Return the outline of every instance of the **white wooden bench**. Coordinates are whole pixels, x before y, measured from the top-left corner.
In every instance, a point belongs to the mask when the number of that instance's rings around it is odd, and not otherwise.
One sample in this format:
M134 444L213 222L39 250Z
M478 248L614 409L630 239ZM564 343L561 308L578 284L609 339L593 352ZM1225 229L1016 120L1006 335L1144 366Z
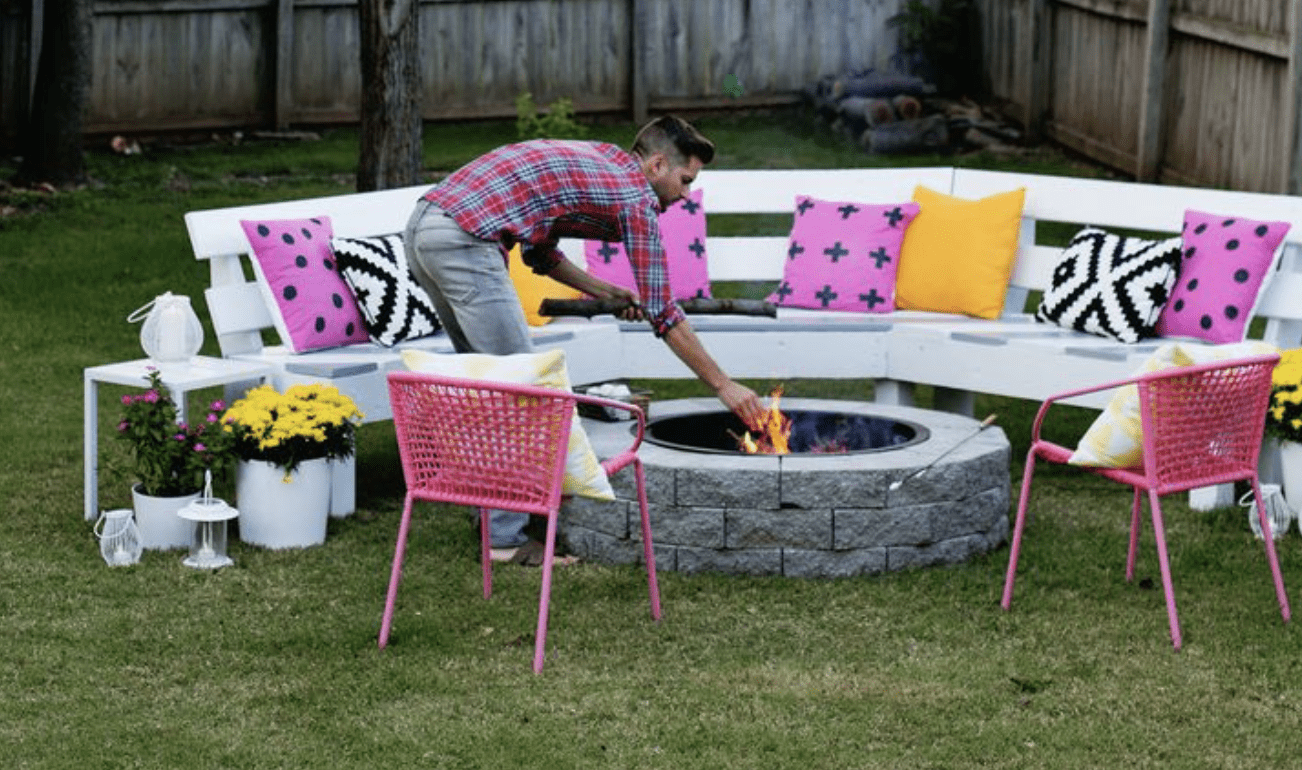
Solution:
M1059 391L1128 375L1159 345L1155 339L1129 345L1036 322L1027 311L1028 293L1047 289L1061 248L1036 244L1039 222L1061 222L1174 233L1188 208L1291 223L1280 268L1255 314L1265 319L1263 339L1284 348L1302 345L1302 202L1288 196L953 168L829 170L704 170L697 179L707 214L791 214L796 194L873 204L909 201L917 184L972 199L1025 186L1026 198L1018 254L1002 318L993 321L911 310L877 315L780 309L778 317L697 316L691 320L707 348L733 377L774 379L817 378L873 380L876 401L910 406L915 384L934 386L934 407L971 415L978 392L1037 400ZM357 400L369 420L390 419L384 373L399 366L398 351L367 344L295 355L262 339L274 326L247 263L248 245L238 221L330 215L337 236L364 236L401 232L416 200L427 187L420 187L193 212L185 216L195 256L211 265L211 285L205 296L223 356L271 364L278 389L297 382L328 381ZM691 372L641 323L622 323L609 318L590 320L563 319L533 332L539 348L563 347L575 385L621 378L691 378ZM710 236L707 247L711 281L780 281L788 243L784 235ZM452 352L445 335L411 343L430 350ZM566 256L583 264L581 243L562 243ZM1074 402L1097 409L1105 403L1101 395Z

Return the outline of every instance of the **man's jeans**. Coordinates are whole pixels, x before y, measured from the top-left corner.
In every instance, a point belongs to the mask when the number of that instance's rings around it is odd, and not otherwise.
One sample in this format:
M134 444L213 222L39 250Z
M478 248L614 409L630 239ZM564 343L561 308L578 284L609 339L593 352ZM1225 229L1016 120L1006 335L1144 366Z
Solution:
M465 232L436 205L421 198L407 225L404 242L412 274L431 299L439 319L458 353L482 353L500 355L533 352L529 329L498 243L481 239ZM493 547L502 548L520 546L528 539L523 530L529 519L528 514L494 510L490 512L490 536Z

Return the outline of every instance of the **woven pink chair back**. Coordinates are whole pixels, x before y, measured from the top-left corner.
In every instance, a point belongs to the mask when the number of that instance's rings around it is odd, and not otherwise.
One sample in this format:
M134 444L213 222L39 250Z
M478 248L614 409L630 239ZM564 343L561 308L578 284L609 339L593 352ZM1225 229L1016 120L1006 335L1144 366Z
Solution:
M1271 374L1279 356L1269 355L1152 373L1138 382L1143 428L1146 471L1162 493L1243 478L1255 474L1271 387Z
M532 386L459 379L411 372L392 372L388 378L395 429L408 492L418 499L542 514L558 510L575 401L568 392Z

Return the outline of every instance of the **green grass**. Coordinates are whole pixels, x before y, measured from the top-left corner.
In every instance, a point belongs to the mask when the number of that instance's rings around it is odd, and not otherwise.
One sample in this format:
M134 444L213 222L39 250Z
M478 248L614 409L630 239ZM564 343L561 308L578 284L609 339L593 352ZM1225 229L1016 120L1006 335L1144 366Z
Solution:
M643 576L635 569L583 564L557 572L546 672L530 674L538 573L501 567L492 601L479 599L474 535L462 514L432 506L418 507L392 646L382 653L374 648L403 488L390 425L368 425L361 430L359 513L332 525L324 547L282 554L232 544L236 566L211 573L184 568L179 553L149 553L135 568L108 569L81 514L81 371L86 366L139 356L138 328L125 322L127 313L165 289L200 298L208 279L190 255L181 216L191 209L349 191L356 134L336 130L311 143L250 142L238 147L151 147L143 157L91 156L95 185L76 193L6 195L18 214L0 219L0 501L0 739L6 768L528 767L533 768L1275 768L1293 765L1302 715L1298 629L1280 622L1264 558L1239 509L1200 513L1168 497L1168 529L1186 647L1172 652L1151 542L1145 539L1136 583L1122 580L1129 493L1067 470L1039 474L1014 610L998 609L1007 548L954 567L833 581L662 574L664 622L649 621ZM873 162L799 115L780 113L701 120L730 166L833 166ZM431 172L444 171L511 136L510 122L428 127L426 160ZM1018 459L1025 452L1033 404L983 397L977 410L999 412ZM865 383L787 382L791 395L863 397ZM1047 150L1008 165L1058 173L1092 173ZM1283 568L1296 593L1302 557L1296 531L1279 544ZM100 498L106 507L127 506L126 483L105 476ZM642 382L661 398L701 393L693 382ZM611 122L593 128L598 137L627 142L633 127ZM114 388L105 388L101 432L112 429ZM1087 425L1089 412L1069 410L1063 432ZM101 450L110 461L121 451L107 438Z

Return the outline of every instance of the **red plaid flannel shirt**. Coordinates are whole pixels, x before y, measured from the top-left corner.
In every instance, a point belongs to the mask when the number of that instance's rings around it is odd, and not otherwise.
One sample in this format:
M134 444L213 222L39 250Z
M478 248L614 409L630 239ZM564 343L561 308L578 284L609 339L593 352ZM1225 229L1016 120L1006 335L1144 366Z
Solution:
M519 243L526 263L539 273L548 273L564 257L557 249L558 239L565 237L624 242L644 310L658 337L686 317L671 295L665 255L658 226L659 202L635 156L611 144L560 140L533 140L498 148L465 165L423 196L449 214L463 230L482 239L497 241L507 250Z

